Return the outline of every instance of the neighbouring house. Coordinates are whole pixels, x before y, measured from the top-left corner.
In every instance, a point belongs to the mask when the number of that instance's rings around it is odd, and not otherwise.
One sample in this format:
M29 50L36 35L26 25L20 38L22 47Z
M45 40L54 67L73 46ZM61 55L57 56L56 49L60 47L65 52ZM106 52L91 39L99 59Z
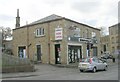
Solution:
M90 56L99 56L101 52L100 51L100 29L81 23L75 21L70 19L53 14L44 18L34 22L21 27L18 26L17 28L13 29L13 54L20 57L26 57L30 59L30 60L39 61L43 63L56 64L69 64L78 62L80 58L82 58Z
M100 37L101 49L101 54L103 53L107 53L105 52L110 53L110 36L109 35L105 35L107 36Z
M120 26L119 24L116 24L111 26L110 25L109 29L110 43L110 52L113 54L118 54L116 55L120 54L120 28L119 30Z

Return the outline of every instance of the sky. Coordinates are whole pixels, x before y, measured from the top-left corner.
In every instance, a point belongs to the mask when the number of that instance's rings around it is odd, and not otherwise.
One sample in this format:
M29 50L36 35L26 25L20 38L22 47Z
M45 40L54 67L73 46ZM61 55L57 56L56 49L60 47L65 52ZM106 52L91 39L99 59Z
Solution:
M50 15L53 14L54 14L71 19L75 21L89 25L94 27L97 28L104 27L108 32L108 27L118 23L118 4L119 0L0 0L0 28L1 26L5 27L9 27L12 29L16 28L15 27L16 19L15 20L17 13L17 9L19 9L20 19L20 24L21 26L26 25L27 22L28 24L35 21Z

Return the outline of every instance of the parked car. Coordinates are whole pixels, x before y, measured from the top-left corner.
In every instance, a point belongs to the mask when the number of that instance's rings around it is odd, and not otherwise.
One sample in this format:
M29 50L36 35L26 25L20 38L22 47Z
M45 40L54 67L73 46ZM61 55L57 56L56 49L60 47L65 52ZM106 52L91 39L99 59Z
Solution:
M108 67L107 63L102 61L96 57L88 57L90 58L83 59L83 60L79 62L78 69L79 67L80 72L87 71L91 71L95 73L97 70L103 70L107 71Z
M106 59L113 59L113 56L109 54L103 54L101 57L101 58Z

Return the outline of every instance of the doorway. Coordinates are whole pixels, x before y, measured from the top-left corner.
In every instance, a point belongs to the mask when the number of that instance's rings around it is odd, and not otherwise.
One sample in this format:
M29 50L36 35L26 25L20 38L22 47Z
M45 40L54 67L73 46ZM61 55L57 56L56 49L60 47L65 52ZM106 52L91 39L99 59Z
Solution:
M18 49L18 57L22 58L26 58L27 57L26 52L26 46L19 46Z
M37 61L41 61L41 45L36 45L37 49Z
M104 45L103 50L104 48L104 52L106 52L106 45Z
M61 64L61 60L60 57L61 53L60 44L55 44L55 64Z

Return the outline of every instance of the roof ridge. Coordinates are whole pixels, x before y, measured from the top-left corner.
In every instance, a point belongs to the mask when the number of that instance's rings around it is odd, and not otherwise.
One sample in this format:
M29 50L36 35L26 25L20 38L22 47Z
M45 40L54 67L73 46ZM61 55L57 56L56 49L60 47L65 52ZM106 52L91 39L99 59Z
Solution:
M40 23L49 21L62 18L64 17L60 16L59 16L55 14L51 14L53 15L50 15L38 20L31 23L29 25Z

